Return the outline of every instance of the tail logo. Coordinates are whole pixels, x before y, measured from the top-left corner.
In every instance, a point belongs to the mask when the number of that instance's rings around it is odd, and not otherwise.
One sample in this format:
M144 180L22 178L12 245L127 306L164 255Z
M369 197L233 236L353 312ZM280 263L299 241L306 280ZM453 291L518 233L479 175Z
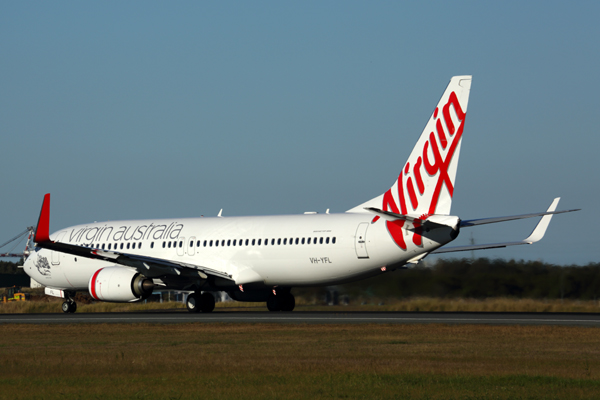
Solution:
M421 215L422 220L435 213L444 185L451 199L453 195L453 182L449 174L449 168L461 139L466 115L462 108L454 90L449 96L447 103L442 108L441 116L437 107L432 117L435 123L435 132L431 131L422 146L422 151L416 151L422 143L423 135L401 172L395 184L384 194L382 208L383 210L405 215L410 214ZM403 234L404 220L386 221L388 231L396 244L403 250L407 249ZM412 240L415 245L422 246L422 239L420 225L415 222ZM451 111L452 106L459 127L455 125ZM372 222L377 221L380 217L376 216ZM397 193L397 201L393 193ZM410 203L407 205L407 196Z

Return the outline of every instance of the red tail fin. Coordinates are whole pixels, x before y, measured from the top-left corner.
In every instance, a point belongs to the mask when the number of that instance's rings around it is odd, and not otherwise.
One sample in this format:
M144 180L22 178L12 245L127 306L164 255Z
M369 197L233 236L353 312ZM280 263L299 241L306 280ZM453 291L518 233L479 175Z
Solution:
M50 193L45 194L39 218L35 232L36 232L35 236L34 241L38 243L50 241L49 234L50 205Z

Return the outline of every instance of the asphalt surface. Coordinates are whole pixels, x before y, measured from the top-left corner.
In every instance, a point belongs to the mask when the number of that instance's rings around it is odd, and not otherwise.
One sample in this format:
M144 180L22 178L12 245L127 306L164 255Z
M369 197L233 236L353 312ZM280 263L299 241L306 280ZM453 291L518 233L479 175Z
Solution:
M116 323L130 324L135 323L171 324L178 323L274 323L297 324L363 324L367 323L384 324L421 324L426 323L512 325L544 325L600 327L600 314L596 313L508 313L486 312L330 312L326 311L314 312L304 311L286 312L232 312L222 311L205 314L194 314L184 311L167 311L124 313L28 314L0 314L0 324L8 324L25 323L29 324Z

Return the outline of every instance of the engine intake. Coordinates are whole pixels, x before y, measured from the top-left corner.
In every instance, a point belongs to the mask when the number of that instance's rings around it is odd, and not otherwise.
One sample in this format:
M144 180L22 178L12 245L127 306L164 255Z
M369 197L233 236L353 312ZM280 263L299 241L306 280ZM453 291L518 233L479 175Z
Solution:
M154 287L153 281L141 275L134 270L123 267L106 267L95 272L91 278L88 287L90 293L93 298L99 300L113 302L131 302L145 298L151 295Z

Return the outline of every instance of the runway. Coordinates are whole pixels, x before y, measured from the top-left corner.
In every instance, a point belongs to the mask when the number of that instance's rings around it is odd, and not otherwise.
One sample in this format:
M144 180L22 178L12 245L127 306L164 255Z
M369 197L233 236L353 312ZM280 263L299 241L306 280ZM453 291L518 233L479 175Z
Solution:
M287 313L259 312L230 312L224 311L207 314L192 314L185 311L150 311L146 312L124 313L28 314L0 314L0 324L70 324L87 323L91 324L112 323L132 324L137 323L171 324L186 323L264 323L297 324L419 324L426 323L459 324L522 325L543 325L600 327L600 314L582 313L508 313L486 312L334 312L322 311L318 312L300 311Z

